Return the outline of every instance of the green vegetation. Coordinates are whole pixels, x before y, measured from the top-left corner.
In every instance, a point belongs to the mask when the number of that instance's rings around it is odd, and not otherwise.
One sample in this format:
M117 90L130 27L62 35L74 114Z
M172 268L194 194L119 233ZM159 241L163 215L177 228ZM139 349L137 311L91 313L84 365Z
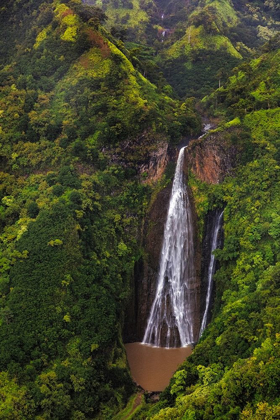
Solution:
M239 64L241 59L252 55L260 44L273 37L279 28L279 24L273 12L277 6L271 4L271 10L261 2L251 6L248 2L213 1L201 1L193 10L190 5L185 22L177 23L177 29L167 43L168 49L162 52L164 75L180 96L191 96L202 97L223 83L232 68Z
M194 97L201 98L224 83L232 68L240 64L242 59L255 56L258 48L265 42L271 39L278 32L280 23L279 15L280 11L278 2L271 0L258 0L254 1L240 0L195 0L184 2L177 0L170 2L163 0L135 0L131 1L105 0L85 0L89 4L100 7L109 16L105 26L115 35L128 46L132 42L138 44L138 48L142 48L144 44L153 50L148 66L140 71L149 75L154 73L152 69L160 68L164 77L180 97Z
M137 239L153 187L141 181L139 166L148 160L150 151L156 149L158 142L179 141L183 134L199 132L200 124L192 101L180 103L163 94L132 66L127 50L101 26L107 19L101 9L85 5L78 1L24 1L15 3L7 0L0 8L1 41L0 88L0 274L0 344L1 394L0 419L71 419L110 418L125 406L134 389L127 367L121 336L124 310L130 291L130 282L135 262L142 253Z
M120 412L115 416L114 416L113 420L128 420L132 419L135 414L140 410L143 402L144 397L140 394L135 394L137 395L132 396L129 401L125 409Z
M206 107L211 109L212 113L217 113L225 111L233 117L238 116L242 117L250 112L263 109L272 109L280 105L279 70L279 56L280 39L278 35L263 46L264 54L257 58L234 69L233 74L229 79L227 83L211 95L202 100Z
M279 351L280 208L279 201L280 139L279 37L272 37L279 27L280 9L276 1L195 1L191 4L137 1L99 1L90 6L78 0L4 0L0 7L0 393L0 419L56 419L79 420L96 418L173 419L274 419L280 416L279 395L280 378ZM149 182L149 173L141 171L162 142L176 144L184 137L198 135L201 125L193 96L204 97L199 108L223 121L215 131L222 145L234 145L239 156L234 178L229 176L221 184L209 186L190 175L190 182L199 218L200 239L203 233L203 219L208 210L225 206L224 221L225 239L223 249L215 252L221 266L216 275L216 293L212 321L191 356L178 370L157 404L140 401L133 394L136 390L128 371L121 337L125 305L128 301L134 266L143 253L140 243L143 221L156 194L171 179L173 167L170 163L162 179L155 185ZM253 53L254 59L245 63L240 61ZM175 95L191 97L178 102ZM165 28L171 29L163 40L162 32ZM255 50L266 40L259 53ZM228 80L226 74L235 67Z
M236 69L226 85L204 100L207 107L211 106L215 112L224 115L224 121L216 131L219 135L218 141L223 136L237 146L240 154L239 162L234 177L227 177L222 184L209 186L197 180L191 174L190 181L200 217L215 206L224 207L224 248L214 252L221 265L215 276L216 292L212 320L190 357L180 367L173 377L169 386L161 395L160 402L154 405L147 404L135 419L254 419L277 419L280 413L279 394L280 352L279 320L280 300L279 223L280 167L279 162L280 111L278 98L279 48L275 38L272 48L265 47L268 51L258 59ZM265 85L271 79L271 88L263 97L262 81ZM244 108L243 98L251 104L250 108Z

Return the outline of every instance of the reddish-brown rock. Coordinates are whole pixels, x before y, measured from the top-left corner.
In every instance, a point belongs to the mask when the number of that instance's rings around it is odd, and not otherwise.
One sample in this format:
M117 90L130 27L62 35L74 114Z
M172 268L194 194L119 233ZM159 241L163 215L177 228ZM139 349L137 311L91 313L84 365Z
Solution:
M236 162L236 148L225 135L224 132L218 132L210 134L204 136L200 139L191 141L186 153L187 157L187 164L188 166L200 180L212 184L217 184L223 181L226 175L232 175Z

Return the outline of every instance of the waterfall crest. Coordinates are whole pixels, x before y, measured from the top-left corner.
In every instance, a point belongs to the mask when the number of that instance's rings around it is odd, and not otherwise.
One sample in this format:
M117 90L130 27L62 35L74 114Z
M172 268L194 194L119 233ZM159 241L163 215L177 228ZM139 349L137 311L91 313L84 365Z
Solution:
M184 163L184 148L182 148L179 153L172 189L167 218L164 230L164 238L162 248L156 295L151 310L143 341L142 343L148 344L159 347L176 347L185 346L196 341L194 335L194 325L195 305L197 304L196 293L196 274L194 258L194 238L192 214L186 184L185 186L183 169Z
M216 261L213 252L217 248L218 242L218 236L220 229L222 225L222 219L224 211L216 213L213 225L211 245L211 255L208 268L207 277L207 288L206 301L205 308L201 324L200 333L200 337L207 325L207 321L210 305L212 289L213 289L213 277L215 273L215 265Z

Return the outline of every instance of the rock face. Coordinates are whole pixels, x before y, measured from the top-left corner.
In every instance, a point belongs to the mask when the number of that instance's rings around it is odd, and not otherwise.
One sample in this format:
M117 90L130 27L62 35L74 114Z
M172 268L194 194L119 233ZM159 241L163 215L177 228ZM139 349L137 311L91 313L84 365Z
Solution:
M156 291L160 260L160 256L163 239L164 230L172 187L172 181L170 184L159 192L152 205L145 221L142 233L142 244L144 251L143 257L136 263L134 275L131 286L132 293L125 319L123 336L124 342L142 341ZM233 173L236 162L237 149L230 140L231 129L226 137L224 133L217 132L206 135L199 139L191 141L185 153L185 160L184 169L186 177L190 168L199 179L210 184L221 183L226 176ZM195 307L196 312L194 330L198 340L202 316L205 309L205 300L207 289L207 272L211 255L211 235L215 211L210 213L206 216L203 241L201 245L198 239L196 225L196 213L191 191L189 193L195 227L194 251L196 256L195 261L196 279L193 285L197 299ZM171 149L162 141L156 150L150 150L149 158L141 163L140 172L148 174L144 182L149 182L159 179L170 161L176 162L177 152ZM222 237L220 233L218 247L222 246Z
M157 275L160 261L159 261L164 231L164 226L168 209L170 195L172 187L172 182L167 187L161 190L156 197L144 222L144 226L142 230L140 241L144 251L144 256L137 261L134 268L134 275L131 284L131 298L129 301L124 322L123 337L124 342L129 342L142 341L147 321L156 291L157 283ZM177 151L173 148L172 149L166 141L157 141L156 148L152 143L149 138L143 141L145 148L141 150L141 158L137 163L137 172L142 175L143 182L152 183L161 178L169 162L176 160ZM139 155L140 153L140 141L139 143Z
M137 172L145 183L153 183L161 178L165 170L168 163L174 159L174 148L171 148L169 144L165 138L153 133L147 131L139 137L135 137L124 141L116 148L109 147L102 150L105 155L107 154L111 162L126 168L130 168Z
M230 140L226 138L224 133L215 132L217 133L208 134L197 140L193 140L190 144L187 150L187 165L195 174L200 180L212 184L217 184L223 181L226 176L232 174L236 164L236 158L237 150L235 146L231 144Z
M164 227L167 215L172 187L172 181L169 185L160 191L152 205L144 226L143 233L143 247L145 251L144 256L135 266L134 280L132 286L132 295L127 312L123 337L125 342L142 341L154 299L157 287L158 276L160 261L160 255L163 241ZM194 309L195 313L194 336L198 338L200 325L200 247L197 240L195 208L194 207L191 192L189 189L189 195L192 207L192 212L194 221L195 253L196 257L195 262L195 278L192 285L193 293L196 298ZM181 341L179 339L170 345L172 346Z
M127 313L124 331L124 342L142 341L150 311L155 295L157 284L157 278L160 260L160 255L163 238L165 224L172 184L170 183L167 187L160 191L151 207L151 209L145 222L143 233L143 246L145 254L135 265L134 279L132 287L132 294Z
M147 182L154 182L159 180L162 176L165 170L170 158L171 151L169 147L168 143L164 142L158 143L157 149L151 152L149 158L140 166L139 170L141 174L145 173L147 178Z

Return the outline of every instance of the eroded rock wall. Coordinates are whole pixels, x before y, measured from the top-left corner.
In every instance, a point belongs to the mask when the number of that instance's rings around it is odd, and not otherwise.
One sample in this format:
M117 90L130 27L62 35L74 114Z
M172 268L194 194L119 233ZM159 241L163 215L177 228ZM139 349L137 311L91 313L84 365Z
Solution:
M124 342L142 341L156 291L161 249L163 240L164 229L172 186L172 182L158 193L151 206L142 230L141 240L144 251L143 257L136 263L134 275L131 286L132 292L126 315L124 331ZM185 152L185 165L184 169L186 178L190 169L202 181L212 184L216 184L222 182L226 176L232 174L236 164L237 148L230 142L230 129L228 134L217 132L206 135L199 139L191 141ZM196 226L196 212L191 190L189 192L195 227L196 279L194 283L195 294L198 298L194 309L196 313L194 329L198 340L201 320L205 306L205 300L207 288L207 271L211 254L211 244L210 234L215 213L210 211L206 218L202 245L198 238ZM140 172L146 172L147 177L145 182L152 182L159 179L170 161L176 162L178 152L163 142L156 150L151 150L149 157L140 167ZM222 240L222 235L219 240L219 247Z
M159 192L151 207L147 218L146 218L143 231L142 244L144 251L143 257L136 263L132 288L132 295L129 304L125 322L124 337L124 342L138 341L142 341L150 311L155 295L157 284L157 277L159 268L161 247L163 242L164 226L166 218L172 186L172 182L169 185Z
M232 174L236 165L236 160L237 150L236 146L232 144L229 137L230 135L230 131L225 136L225 132L218 132L207 134L201 138L192 141L187 149L187 165L200 180L210 184L217 184L223 181L226 176Z
M172 187L172 181L158 193L152 204L144 225L142 239L142 244L144 251L143 257L136 263L135 267L134 280L132 285L132 294L125 321L124 336L124 342L138 341L142 341L152 305L156 293L161 251L163 240L164 230ZM196 220L195 208L193 203L191 190L189 189L189 195L192 207L192 211L195 227L194 226L195 244L195 253L196 257L195 262L196 278L192 283L193 294L196 298L193 309L195 313L194 317L196 321L194 327L196 337L198 338L200 323L200 245L197 239ZM176 153L174 152L169 154L176 162ZM187 166L185 165L184 171L187 178Z
M140 166L139 170L141 174L146 174L146 178L147 182L153 182L157 181L161 178L172 155L172 151L167 142L163 141L158 144L157 149L150 152L149 159Z

